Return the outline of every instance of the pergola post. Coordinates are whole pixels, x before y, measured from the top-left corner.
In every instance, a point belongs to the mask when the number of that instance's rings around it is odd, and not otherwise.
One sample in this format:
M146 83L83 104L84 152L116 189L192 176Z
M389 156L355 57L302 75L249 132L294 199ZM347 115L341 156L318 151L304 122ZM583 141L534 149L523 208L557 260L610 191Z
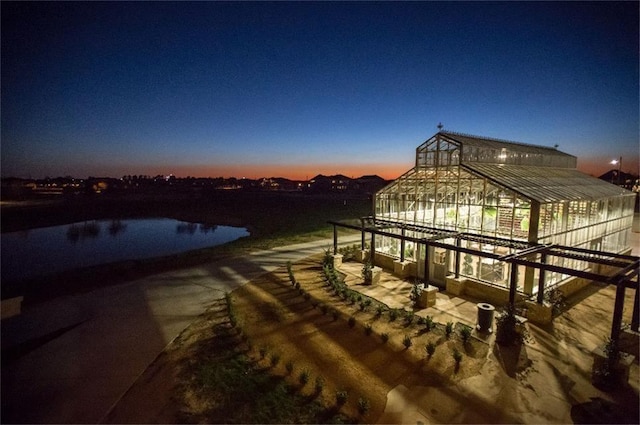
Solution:
M337 228L335 224L333 226L333 253L335 256L338 252L338 243Z
M619 337L621 329L622 318L623 314L625 291L625 285L621 282L616 282L616 293L610 338L613 345L616 350L618 349L619 345Z
M424 280L425 286L429 286L429 245L426 241L425 243L425 250L424 271Z
M363 218L360 219L361 223L361 250L365 250L366 243L365 242L365 228L364 223L365 219Z
M515 303L517 283L517 278L518 268L516 263L511 263L510 285L509 290L509 303L513 308L515 304Z
M404 226L401 230L400 254L400 261L403 262L404 262L405 258L405 230Z
M375 232L372 232L371 235L371 245L369 262L373 267L375 264Z
M543 304L544 299L545 277L545 271L546 273L545 267L540 268L538 285L537 302L539 304ZM546 264L547 256L546 252L541 252L541 263L543 266Z
M459 249L461 246L461 239L460 237L456 237L456 244L455 265L455 278L459 278L460 272L460 261L461 253Z
M636 287L635 291L635 295L631 324L631 329L636 332L640 331L639 330L639 326L640 306L639 307L640 301L640 293L638 289L638 287Z

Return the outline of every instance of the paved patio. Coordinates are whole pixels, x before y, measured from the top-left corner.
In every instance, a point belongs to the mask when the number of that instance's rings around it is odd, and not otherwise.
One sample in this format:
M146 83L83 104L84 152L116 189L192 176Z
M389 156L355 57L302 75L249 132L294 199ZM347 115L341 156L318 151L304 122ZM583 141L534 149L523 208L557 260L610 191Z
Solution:
M422 309L414 308L410 295L412 287L412 278L402 279L387 271L382 269L379 283L375 285L363 285L361 273L363 267L361 263L348 261L342 264L339 270L346 274L345 283L349 286L361 293L385 303L390 308L397 308L409 311L413 310L418 315L423 317L430 316L437 322L444 323L451 321L463 323L475 327L477 315L477 304L482 301L467 297L460 297L452 296L441 290L437 292L435 306Z

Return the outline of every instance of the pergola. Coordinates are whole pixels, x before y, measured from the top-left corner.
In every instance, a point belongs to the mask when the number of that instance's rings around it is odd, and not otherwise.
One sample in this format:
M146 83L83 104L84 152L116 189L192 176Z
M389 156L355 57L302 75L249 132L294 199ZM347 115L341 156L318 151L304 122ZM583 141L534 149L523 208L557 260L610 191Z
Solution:
M424 283L429 284L429 247L432 246L454 251L454 274L456 278L460 276L461 254L466 253L493 259L512 265L509 280L509 304L514 305L516 301L518 265L539 270L538 289L535 300L539 305L543 303L546 273L555 272L616 286L616 293L610 338L617 345L622 325L623 310L626 288L634 290L634 303L631 326L634 331L639 330L640 302L639 284L640 278L640 257L552 244L540 244L497 237L445 230L432 227L381 219L369 215L358 220L344 221L329 221L333 226L333 250L336 255L338 251L338 227L361 231L361 249L366 249L366 234L371 237L369 259L375 266L375 236L386 236L399 240L402 247L400 261L404 260L404 243L411 242L425 246L425 264ZM608 268L608 272L593 271L555 265L551 261L553 257L581 260ZM505 255L472 247L472 244L464 242L471 242L508 248L509 253ZM407 231L412 234L421 233L422 237L407 235Z

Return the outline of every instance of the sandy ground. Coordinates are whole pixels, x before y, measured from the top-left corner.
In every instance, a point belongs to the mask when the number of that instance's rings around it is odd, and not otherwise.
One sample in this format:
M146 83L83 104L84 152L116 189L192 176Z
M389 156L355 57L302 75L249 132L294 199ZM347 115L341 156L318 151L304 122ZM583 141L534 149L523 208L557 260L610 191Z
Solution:
M443 324L428 333L415 321L408 326L400 317L391 323L387 312L379 318L372 306L365 311L333 294L323 284L319 255L294 264L294 272L308 298L290 284L285 267L257 279L233 292L233 299L241 327L252 347L249 353L257 362L268 362L270 354L279 354L281 361L270 372L295 383L300 370L308 369L312 382L318 375L327 382L321 398L328 408L335 405L335 390L347 390L350 398L340 411L362 422L377 423L638 423L638 335L626 332L624 338L625 350L637 356L631 368L630 385L605 393L590 384L591 352L608 335L615 290L602 286L591 286L570 302L570 307L548 327L528 326L531 338L522 348L500 347L490 339L474 338L466 345L456 336L446 339ZM165 350L137 381L106 418L109 423L175 423L185 417L196 418L198 422L221 423L225 418L197 416L203 409L189 396L187 366L202 360L199 347L208 336L213 325L224 316L224 306L218 302ZM364 418L357 411L358 398L366 398L372 405ZM460 367L456 368L452 353L454 346L464 354ZM429 341L438 345L433 358L427 358L425 346ZM630 318L631 300L627 296L625 318ZM412 340L412 346L406 349L402 341L406 335ZM289 360L295 365L290 375L285 368ZM266 359L260 360L260 347L267 350ZM354 328L348 325L349 316L357 319ZM382 342L381 333L389 334L389 342ZM366 324L371 324L371 334L366 333ZM322 304L331 307L325 315ZM336 320L330 312L339 311Z

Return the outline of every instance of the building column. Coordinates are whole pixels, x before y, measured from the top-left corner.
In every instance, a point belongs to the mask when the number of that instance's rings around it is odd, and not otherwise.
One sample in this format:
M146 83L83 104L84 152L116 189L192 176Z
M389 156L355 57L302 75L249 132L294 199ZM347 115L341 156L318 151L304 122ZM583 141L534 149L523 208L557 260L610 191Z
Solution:
M337 229L335 224L333 224L333 253L335 256L338 252L338 242Z
M360 219L361 223L361 250L365 250L366 243L365 242L365 233L364 218L362 218Z
M400 261L403 262L404 262L405 258L405 230L404 226L401 230L400 254Z

